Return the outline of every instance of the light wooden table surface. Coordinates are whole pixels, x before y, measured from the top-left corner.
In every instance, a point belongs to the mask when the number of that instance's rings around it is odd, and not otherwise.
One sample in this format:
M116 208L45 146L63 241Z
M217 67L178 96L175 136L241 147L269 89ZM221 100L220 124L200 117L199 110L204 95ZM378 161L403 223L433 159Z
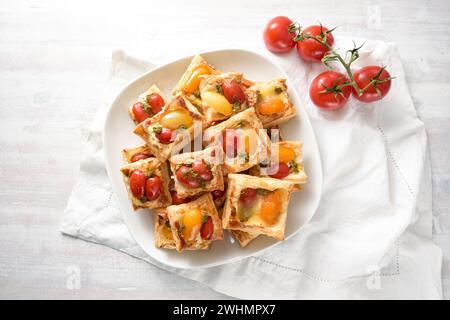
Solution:
M148 59L179 56L182 51L194 52L199 49L261 41L261 31L266 21L274 15L285 14L307 25L320 21L329 26L339 26L339 35L392 41L398 44L416 107L427 128L431 153L433 177L434 240L445 252L442 272L444 295L450 299L450 95L450 5L448 1L382 1L372 0L350 1L219 1L111 1L47 1L43 0L13 1L0 0L0 9L0 298L181 298L208 299L225 297L201 285L158 269L146 263L105 247L62 236L58 230L61 215L76 178L82 148L87 135L90 121L99 102L99 93L105 89L112 48L145 52ZM66 284L73 269L80 269L80 290L70 290Z

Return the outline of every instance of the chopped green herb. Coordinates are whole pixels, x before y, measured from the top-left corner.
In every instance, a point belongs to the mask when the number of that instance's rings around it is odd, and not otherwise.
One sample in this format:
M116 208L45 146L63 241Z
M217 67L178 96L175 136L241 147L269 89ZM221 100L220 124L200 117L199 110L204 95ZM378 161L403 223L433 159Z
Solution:
M294 162L296 161L293 161L289 162L289 168L290 172L297 173L299 173L299 170L298 163Z
M150 114L153 114L152 110L149 104L148 104L147 100L145 100L141 101L141 102L143 106L144 107L142 107L144 111Z
M216 87L216 92L223 95L223 93L224 95L223 90L220 84L216 84L215 89Z
M145 173L145 175L147 178L152 176L154 173L152 170L147 170Z
M263 196L270 192L269 190L261 188L257 188L256 191L258 195L262 195Z
M262 100L262 96L259 90L257 91L256 92L256 98L257 96L256 102L257 104L261 102Z
M144 203L148 201L148 199L144 196L139 199L140 201L140 202Z
M177 127L179 128L176 129L181 130L186 130L187 129L186 125L183 124Z
M158 125L156 125L152 127L153 132L156 134L160 134L162 131L162 126Z
M209 214L208 216L207 212L203 211L205 212L202 212L202 218L201 222L204 223L208 220Z
M233 106L232 107L233 111L235 112L241 110L241 106L240 102L234 102Z
M246 209L241 208L238 213L238 217L241 222L245 222L248 221L253 214L253 210L252 212L251 208L244 208Z

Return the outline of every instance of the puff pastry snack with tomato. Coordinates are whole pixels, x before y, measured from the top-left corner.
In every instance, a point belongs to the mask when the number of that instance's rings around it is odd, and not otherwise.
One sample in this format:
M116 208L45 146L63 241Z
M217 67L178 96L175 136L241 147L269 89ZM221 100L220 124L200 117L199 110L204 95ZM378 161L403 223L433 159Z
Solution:
M183 198L196 195L200 193L224 189L224 182L221 162L223 158L223 152L221 148L217 146L199 151L179 154L171 157L170 160L170 167L175 181L174 188L178 196Z
M184 94L190 102L201 109L201 104L199 87L202 79L201 76L215 74L219 74L222 72L216 69L207 62L203 57L199 55L195 55L189 65L187 69L182 76L177 84L172 91L172 95Z
M249 108L214 126L208 128L204 133L203 141L205 145L213 146L217 145L222 146L224 153L224 165L225 173L241 172L246 170L259 163L260 159L267 157L268 151L270 147L270 140L265 130L263 130L263 126L256 114L254 108Z
M201 105L202 111L206 118L207 123L210 124L222 120L227 119L233 115L246 109L248 104L245 92L247 88L243 82L243 77L241 73L233 72L232 72L202 76L199 88L201 100Z
M302 184L307 183L307 176L304 170L302 155L302 149L303 143L299 141L281 141L277 143L272 143L269 160L267 161L261 161L261 163L253 167L249 171L250 174L256 176L261 176L265 177L269 176L273 178L280 179L294 183L294 190L299 190Z
M170 179L168 172L167 164L158 160L158 159L152 157L124 165L120 168L126 188L134 210L141 208L157 208L167 206L171 204L171 196L169 190L169 185Z
M176 246L176 250L180 252L184 250L204 250L209 249L213 241L223 239L223 233L222 224L210 193L207 193L202 196L188 203L178 205L174 205L167 207L167 211L173 236Z
M256 83L247 90L247 97L249 106L254 107L257 114L265 128L274 126L286 122L297 114L296 110L288 94L287 90L286 79L276 79L271 81Z
M184 96L180 95L173 98L174 99L164 106L163 110L153 117L147 119L142 122L135 128L134 133L141 137L146 143L152 154L160 160L163 161L167 160L173 153L177 152L186 145L190 144L194 136L201 134L201 128L203 125L204 118L194 106ZM194 130L194 125L198 126L197 130Z
M222 221L224 229L237 230L247 232L253 235L266 235L280 240L284 239L287 211L293 185L289 182L270 178L264 178L251 176L240 174L228 174L228 184L227 195L223 211Z
M128 107L128 112L131 118L135 123L137 125L146 119L152 117L161 111L166 102L166 99L161 91L156 85L152 85L148 90L141 94L139 96L136 102L132 105Z

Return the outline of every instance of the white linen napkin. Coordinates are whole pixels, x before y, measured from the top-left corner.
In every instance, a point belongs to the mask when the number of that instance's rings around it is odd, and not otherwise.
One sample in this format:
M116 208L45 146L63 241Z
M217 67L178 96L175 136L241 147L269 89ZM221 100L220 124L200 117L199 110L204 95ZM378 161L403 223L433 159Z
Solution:
M101 106L93 123L80 168L80 175L69 199L61 225L61 232L81 239L106 245L188 278L202 282L215 290L237 298L254 299L326 298L337 299L394 299L441 298L441 250L431 242L432 221L431 200L431 173L424 125L418 118L408 90L401 62L395 45L377 41L366 41L356 65L384 64L396 78L387 97L380 102L364 105L352 99L342 110L335 112L322 112L312 105L308 95L309 82L323 69L322 64L302 63L295 53L282 56L271 56L289 75L305 104L313 125L321 154L324 175L322 200L313 218L296 236L261 254L221 266L205 269L175 269L161 264L145 254L131 237L117 205L105 170L101 131L107 104ZM129 56L121 51L115 51L112 56L109 97L109 102L125 82L148 70L152 64ZM353 43L348 39L336 39L336 48L351 48Z

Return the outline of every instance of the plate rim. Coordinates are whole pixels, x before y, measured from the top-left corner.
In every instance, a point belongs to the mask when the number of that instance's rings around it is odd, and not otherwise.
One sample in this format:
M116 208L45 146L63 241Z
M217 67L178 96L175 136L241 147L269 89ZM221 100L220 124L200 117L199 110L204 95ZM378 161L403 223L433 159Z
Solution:
M199 52L164 62L163 64L154 66L141 75L128 82L116 95L114 99L109 105L105 116L102 131L103 154L105 161L105 166L110 184L115 194L115 190L112 177L113 172L107 159L106 144L106 132L110 117L112 116L112 110L118 99L133 85L157 70L186 59L191 59L196 55L203 55L224 52L242 52L249 54L257 55L267 61L280 71L280 76L286 79L291 92L295 94L301 105L295 108L303 108L306 118L304 119L310 127L314 141L315 154L316 152L319 158L318 169L321 177L314 177L318 179L319 196L315 206L314 211L305 223L282 241L278 241L254 252L244 253L241 255L218 262L212 262L199 266L180 267L180 266L166 262L154 257L145 250L136 238L126 217L126 213L122 210L119 201L117 204L122 217L132 238L148 257L160 264L166 266L179 269L203 269L220 266L242 260L264 252L269 249L274 247L288 240L297 234L303 227L309 223L316 213L322 198L323 180L323 175L322 160L316 137L316 134L311 122L309 116L299 95L288 75L278 64L268 57L252 50L235 48L225 48Z

